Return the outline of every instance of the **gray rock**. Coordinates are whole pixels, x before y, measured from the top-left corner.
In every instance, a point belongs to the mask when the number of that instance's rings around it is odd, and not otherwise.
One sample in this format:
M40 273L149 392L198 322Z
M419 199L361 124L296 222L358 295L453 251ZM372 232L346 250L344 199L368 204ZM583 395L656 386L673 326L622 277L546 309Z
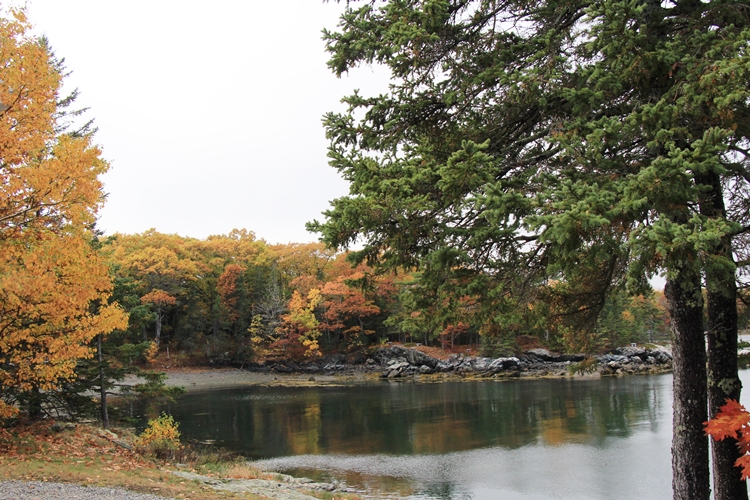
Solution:
M410 349L400 346L393 345L389 347L379 349L373 353L373 359L380 362L380 364L388 364L390 360L400 358L412 365L417 366L426 365L433 368L439 363L439 360L414 349Z
M628 357L645 355L646 349L639 347L628 346L624 347L620 347L614 350L616 354Z
M409 362L403 361L401 362L394 362L388 365L388 369L391 370L400 371L410 366Z

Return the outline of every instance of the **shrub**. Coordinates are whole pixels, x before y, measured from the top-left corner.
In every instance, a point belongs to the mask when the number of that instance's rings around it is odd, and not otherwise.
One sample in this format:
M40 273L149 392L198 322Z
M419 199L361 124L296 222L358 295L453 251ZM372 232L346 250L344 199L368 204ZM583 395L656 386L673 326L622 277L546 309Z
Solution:
M149 420L147 428L137 437L134 443L139 452L145 455L150 455L160 459L173 459L181 447L178 425L174 420L172 416L164 413L159 417Z

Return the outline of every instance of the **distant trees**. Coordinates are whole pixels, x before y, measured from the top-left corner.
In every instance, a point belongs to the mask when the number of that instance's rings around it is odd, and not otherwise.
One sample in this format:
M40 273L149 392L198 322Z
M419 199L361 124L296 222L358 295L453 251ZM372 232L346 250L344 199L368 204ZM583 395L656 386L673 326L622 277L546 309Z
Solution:
M566 344L581 346L565 336L575 335L574 325L565 323L564 306L526 308L524 315L506 311L504 331L487 322L484 308L475 298L450 294L446 288L441 294L426 295L420 273L379 273L363 263L352 267L346 254L326 250L322 243L269 245L245 231L212 236L204 240L167 235L151 230L141 234L112 236L104 241L102 251L109 260L115 279L115 297L131 315L128 330L116 333L116 343L138 343L159 338L161 343L203 362L245 364L254 357L278 356L302 360L332 352L351 352L386 341L416 342L451 347L469 343L481 344L487 354L509 354L515 350L515 335L535 335L551 348L564 348ZM609 298L596 328L598 341L589 351L625 343L664 339L668 324L664 305L657 300L661 295L630 297L623 293ZM540 288L539 297L551 293Z

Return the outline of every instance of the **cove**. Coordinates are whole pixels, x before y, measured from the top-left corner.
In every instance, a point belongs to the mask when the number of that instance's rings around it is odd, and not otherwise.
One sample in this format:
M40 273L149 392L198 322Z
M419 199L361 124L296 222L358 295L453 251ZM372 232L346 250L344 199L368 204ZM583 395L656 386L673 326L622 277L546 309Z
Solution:
M375 489L417 498L541 500L554 499L659 499L671 497L671 374L589 379L556 379L448 382L428 384L384 381L343 386L298 387L248 386L191 392L169 407L185 438L215 441L217 445L242 453L260 467L321 480L342 480L352 487ZM740 373L747 388L750 371Z

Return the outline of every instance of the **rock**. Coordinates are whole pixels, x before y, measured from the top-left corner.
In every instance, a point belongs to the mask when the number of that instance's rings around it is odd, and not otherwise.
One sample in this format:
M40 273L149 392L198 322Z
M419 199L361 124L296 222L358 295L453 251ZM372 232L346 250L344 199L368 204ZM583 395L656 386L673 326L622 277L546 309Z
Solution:
M672 360L672 356L671 347L663 346L655 346L647 351L647 355L654 357L659 363L665 363Z
M436 367L436 371L441 372L446 372L450 371L454 368L451 364L444 362L440 361Z
M637 356L641 356L646 354L646 349L639 347L628 346L626 347L620 347L614 350L615 354L627 357Z
M493 360L491 358L479 357L475 359L474 364L474 369L477 371L486 371L489 367L491 364Z
M432 372L432 368L426 365L421 365L419 368L419 373L422 374L428 374Z
M397 361L388 365L388 369L394 371L400 371L410 366L409 362L403 361L399 362Z
M408 349L401 346L394 345L389 347L379 349L371 356L382 364L388 365L390 360L400 358L412 365L417 366L426 365L434 369L440 361L415 349Z
M492 361L489 366L489 369L493 371L517 369L521 364L521 360L516 357L504 357L500 358L497 358Z
M540 349L532 349L524 352L526 355L535 357L543 361L557 361L561 357L557 354L554 354L547 350L539 348Z
M613 361L619 363L627 362L629 360L626 356L611 354L606 354L597 358L602 363L608 363Z

